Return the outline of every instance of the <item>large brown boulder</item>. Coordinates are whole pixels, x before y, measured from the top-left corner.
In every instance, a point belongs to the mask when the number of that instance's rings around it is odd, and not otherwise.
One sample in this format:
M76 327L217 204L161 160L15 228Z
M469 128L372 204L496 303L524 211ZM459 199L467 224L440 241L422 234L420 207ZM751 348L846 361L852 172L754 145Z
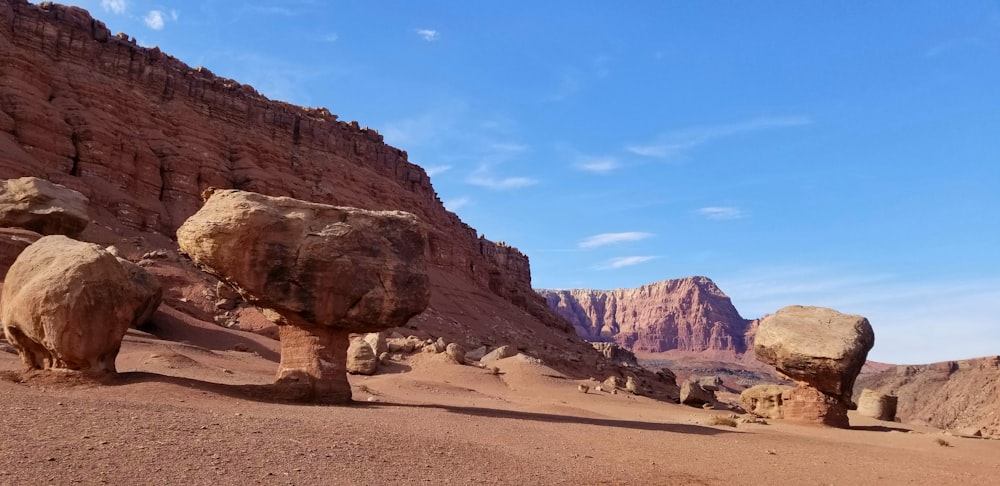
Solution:
M754 349L757 359L773 366L781 373L793 380L807 384L850 405L854 382L866 360L868 352L874 345L874 333L867 319L861 316L844 314L828 308L801 306L788 306L763 319L757 331Z
M415 215L397 211L373 211L316 204L285 197L273 197L237 190L206 191L206 204L177 230L178 245L198 266L233 286L247 302L270 310L281 325L282 356L276 380L296 398L345 403L352 397L346 374L346 356L350 333L374 332L403 325L428 305L430 293L424 258L425 235Z
M0 299L0 317L6 339L17 348L22 360L29 369L70 369L97 373L115 371L115 362L124 334L130 326L139 324L159 305L158 285L153 285L149 275L139 276L144 270L137 266L126 267L111 253L97 245L76 241L63 236L46 236L27 247L9 269Z
M60 235L75 236L82 232L89 223L88 208L89 201L84 195L76 191L43 179L32 177L18 178L0 181L0 227L14 227L27 229L45 235Z

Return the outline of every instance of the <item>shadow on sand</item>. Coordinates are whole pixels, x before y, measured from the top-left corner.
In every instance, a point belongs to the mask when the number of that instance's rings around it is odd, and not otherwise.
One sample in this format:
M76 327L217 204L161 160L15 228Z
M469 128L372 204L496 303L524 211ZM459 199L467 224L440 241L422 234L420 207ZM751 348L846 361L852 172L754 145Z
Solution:
M354 401L338 404L326 404L308 397L295 395L295 390L278 384L225 384L147 372L126 372L115 375L93 376L73 372L30 371L22 373L12 372L0 372L0 379L30 385L74 387L79 386L124 386L143 383L160 383L233 398L273 404L366 408L407 408L436 409L452 413L491 419L524 420L552 423L574 424L698 435L716 435L734 432L698 425L597 418L478 407L456 406L433 404L415 404L384 402L366 402Z
M377 408L390 407L398 407L438 409L453 413L478 417L535 421L551 423L579 424L606 427L700 435L719 435L733 432L699 425L608 419L555 414L477 407L454 406L431 404L407 404L374 402L376 403L357 403L358 406Z
M910 430L905 428L893 427L877 425L871 426L850 426L849 430L867 431L880 432L910 432Z

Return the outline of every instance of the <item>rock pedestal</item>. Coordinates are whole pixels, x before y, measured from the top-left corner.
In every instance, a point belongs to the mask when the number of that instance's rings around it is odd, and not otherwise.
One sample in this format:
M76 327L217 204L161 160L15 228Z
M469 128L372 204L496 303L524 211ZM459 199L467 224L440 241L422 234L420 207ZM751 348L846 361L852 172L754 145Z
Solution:
M826 394L812 387L800 385L782 393L782 415L785 420L808 424L817 424L841 428L849 428L849 423L847 414L848 408L844 402L836 397Z
M275 384L279 388L286 392L286 397L299 400L341 403L351 401L351 391L347 376L347 345L350 332L324 326L300 326L284 325L279 328L281 347L281 356Z

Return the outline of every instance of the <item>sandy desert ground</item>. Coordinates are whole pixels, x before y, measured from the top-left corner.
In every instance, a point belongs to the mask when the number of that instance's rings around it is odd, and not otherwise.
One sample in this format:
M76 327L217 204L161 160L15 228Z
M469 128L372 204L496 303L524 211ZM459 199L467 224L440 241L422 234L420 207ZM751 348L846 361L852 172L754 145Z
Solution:
M374 377L352 376L356 403L348 407L266 402L260 398L276 367L278 352L276 341L196 321L165 306L155 335L130 330L118 360L119 378L102 385L69 376L35 375L20 383L17 355L0 352L0 484L620 484L993 484L1000 470L1000 441L954 437L935 430L851 416L852 430L816 428L773 421L769 424L711 425L712 418L729 412L696 409L627 395L577 391L578 383L537 362L516 357L497 362L498 376L475 366L459 366L441 355L419 353L388 365Z

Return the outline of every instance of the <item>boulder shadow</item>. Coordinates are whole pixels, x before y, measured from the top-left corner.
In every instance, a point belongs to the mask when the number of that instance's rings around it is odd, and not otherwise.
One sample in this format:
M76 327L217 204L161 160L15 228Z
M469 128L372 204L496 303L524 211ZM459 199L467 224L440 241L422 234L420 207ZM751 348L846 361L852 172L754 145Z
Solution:
M900 432L907 433L911 431L905 428L884 426L880 425L872 425L868 426L849 426L848 430L868 431L879 432Z
M453 413L478 417L517 420L586 425L650 431L654 431L709 436L734 433L746 433L723 430L705 426L686 424L667 423L585 417L576 416L489 408L427 404L411 404L380 402L363 402L356 405L375 408L388 407L402 407L438 409Z
M226 330L226 331L191 325L185 322L180 318L161 309L156 312L146 323L141 330L150 334L161 340L191 344L207 349L218 351L232 351L238 345L257 354L265 359L276 363L280 362L280 353L270 349L250 338L241 336L240 334L252 334L244 331Z

